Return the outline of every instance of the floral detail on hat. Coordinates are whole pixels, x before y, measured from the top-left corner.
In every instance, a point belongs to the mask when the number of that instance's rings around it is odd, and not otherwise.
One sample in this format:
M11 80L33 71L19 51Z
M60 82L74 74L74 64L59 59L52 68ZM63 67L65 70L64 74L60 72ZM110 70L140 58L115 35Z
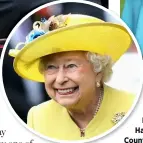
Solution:
M68 15L62 15L54 16L54 15L49 18L48 20L45 18L41 18L41 21L37 21L33 23L33 30L26 36L26 40L25 43L22 43L23 47L24 46L29 43L41 36L46 34L51 31L67 26L67 21L70 14L66 14ZM19 53L20 49L19 50L19 45L20 45L22 44L18 44L15 49L11 49L9 52L9 56L10 55L14 57Z
M41 21L38 21L34 22L33 26L33 30L30 32L26 38L26 43L30 42L37 38L38 37L43 35L50 31L64 27L68 24L66 23L69 16L69 14L67 15L61 15L54 17L56 16L52 16L47 20L44 18L41 19Z
M115 124L116 124L125 116L125 112L119 112L115 114L111 121Z
M32 30L28 35L26 38L26 43L28 43L32 41L38 37L44 35L46 33L42 30Z
M66 21L68 17L66 16L68 15L62 16L64 15L60 15L58 16L53 18L49 26L49 29L50 31L53 30L64 27L67 25Z

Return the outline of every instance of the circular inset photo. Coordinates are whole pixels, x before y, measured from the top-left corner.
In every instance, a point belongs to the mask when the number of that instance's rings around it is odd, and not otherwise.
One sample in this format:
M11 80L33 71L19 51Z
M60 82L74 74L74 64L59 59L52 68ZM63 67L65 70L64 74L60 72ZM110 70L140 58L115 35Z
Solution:
M142 59L139 47L133 35L125 24L119 17L100 5L82 1L76 2L65 2L59 1L57 2L44 5L33 11L23 18L13 30L8 38L2 55L3 63L2 68L3 84L8 101L11 106L11 110L14 110L14 115L23 122L26 127L35 133L50 140L59 142L66 141L90 141L101 137L116 129L128 117L135 106L141 90L141 63Z

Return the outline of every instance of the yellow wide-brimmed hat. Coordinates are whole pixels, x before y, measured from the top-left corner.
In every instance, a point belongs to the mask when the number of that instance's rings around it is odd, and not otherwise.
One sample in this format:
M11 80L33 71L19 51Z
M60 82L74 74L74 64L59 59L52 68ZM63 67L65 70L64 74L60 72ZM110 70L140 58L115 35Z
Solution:
M24 78L40 82L44 82L44 78L42 74L41 74L39 70L39 66L40 58L47 55L59 52L70 51L87 51L97 53L103 55L109 55L115 63L119 59L121 55L125 53L130 46L131 41L131 37L127 30L122 26L118 24L110 23L101 20L97 18L85 15L75 14L70 14L66 15L52 16L47 20L43 19L42 21L38 21L33 24L33 29L26 38L26 42L21 50L17 49L11 49L8 54L14 57L14 68L17 74Z

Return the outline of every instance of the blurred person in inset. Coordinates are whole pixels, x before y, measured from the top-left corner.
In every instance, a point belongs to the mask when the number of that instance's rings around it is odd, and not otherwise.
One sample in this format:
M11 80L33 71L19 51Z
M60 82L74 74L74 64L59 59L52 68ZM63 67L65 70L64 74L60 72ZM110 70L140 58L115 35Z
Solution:
M112 67L126 51L130 47L131 39L130 35L124 27L118 24L108 23L95 17L78 14L68 14L66 15L51 16L48 20L44 19L34 22L32 31L28 35L22 49L16 48L9 51L10 56L14 57L14 69L20 77L30 80L44 83L45 89L51 100L45 102L31 108L28 114L28 126L32 128L36 131L48 137L60 140L75 140L88 139L101 134L107 131L120 122L132 106L134 99L134 95L130 93L107 86L105 82L109 81L112 74Z

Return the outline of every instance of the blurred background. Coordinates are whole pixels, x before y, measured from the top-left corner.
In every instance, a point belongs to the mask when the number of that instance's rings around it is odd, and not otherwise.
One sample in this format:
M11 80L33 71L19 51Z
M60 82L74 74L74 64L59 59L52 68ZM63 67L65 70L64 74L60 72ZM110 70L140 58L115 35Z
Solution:
M45 92L43 84L36 83L31 81L28 81L19 77L14 71L13 68L13 58L8 56L8 52L10 48L15 48L16 44L23 41L24 42L27 35L32 29L33 22L39 20L43 17L47 18L47 19L52 15L64 14L71 13L77 13L88 14L93 16L97 16L102 19L104 19L104 17L103 12L91 6L88 6L84 4L72 3L67 3L63 4L60 4L45 8L37 12L27 19L17 30L13 35L7 47L7 48L3 61L3 78L4 86L6 93L11 105L15 111L24 122L28 121L27 120L27 113L30 108L34 105L36 105L49 99L48 95ZM2 50L2 48L6 38L17 23L20 20L29 12L34 9L40 6L52 1L48 0L23 0L1 0L0 3L0 37L1 41L0 46L1 44L0 53ZM108 8L108 0L90 0L92 1L104 6L104 7Z
M129 0L120 0L120 14L121 18L127 25L133 33L135 36L139 44L142 54L143 57L143 39L142 41L143 33L143 0L135 0L137 1Z
M13 58L9 56L8 57L8 53L9 49L14 48L20 42L25 42L26 38L26 37L32 29L33 23L33 22L41 20L42 17L45 17L47 20L50 16L54 15L74 13L77 14L79 13L97 17L103 20L110 22L119 23L119 21L107 13L106 13L102 10L92 6L80 3L76 3L72 2L68 3L58 4L42 9L34 14L26 20L19 26L14 34L13 34L11 39L7 47L3 61L3 80L4 86L6 93L11 105L15 111L24 122L28 121L27 120L27 114L29 109L33 106L41 103L50 99L46 92L45 93L44 84L35 82L20 78L14 71L13 66ZM111 79L107 84L119 89L126 90L130 92L132 92L136 94L138 90L138 86L141 81L140 75L141 77L140 60L136 47L133 43L132 45L128 51L121 58L117 64L113 67L114 73ZM7 37L12 27L8 27L6 25L6 24L1 24L4 26L0 33L1 38L3 38ZM93 1L108 8L108 1L106 0L102 1L98 0ZM8 26L12 24L11 23L8 19L10 18L6 16L7 23ZM27 10L23 15L20 15L19 20L28 12ZM35 0L34 3L30 3L26 5L25 6L34 5ZM28 9L29 11L38 6L39 5L36 5L30 9ZM23 4L21 8L25 8ZM2 23L5 22L4 19ZM13 21L12 18L11 21ZM14 23L13 26L14 28Z

